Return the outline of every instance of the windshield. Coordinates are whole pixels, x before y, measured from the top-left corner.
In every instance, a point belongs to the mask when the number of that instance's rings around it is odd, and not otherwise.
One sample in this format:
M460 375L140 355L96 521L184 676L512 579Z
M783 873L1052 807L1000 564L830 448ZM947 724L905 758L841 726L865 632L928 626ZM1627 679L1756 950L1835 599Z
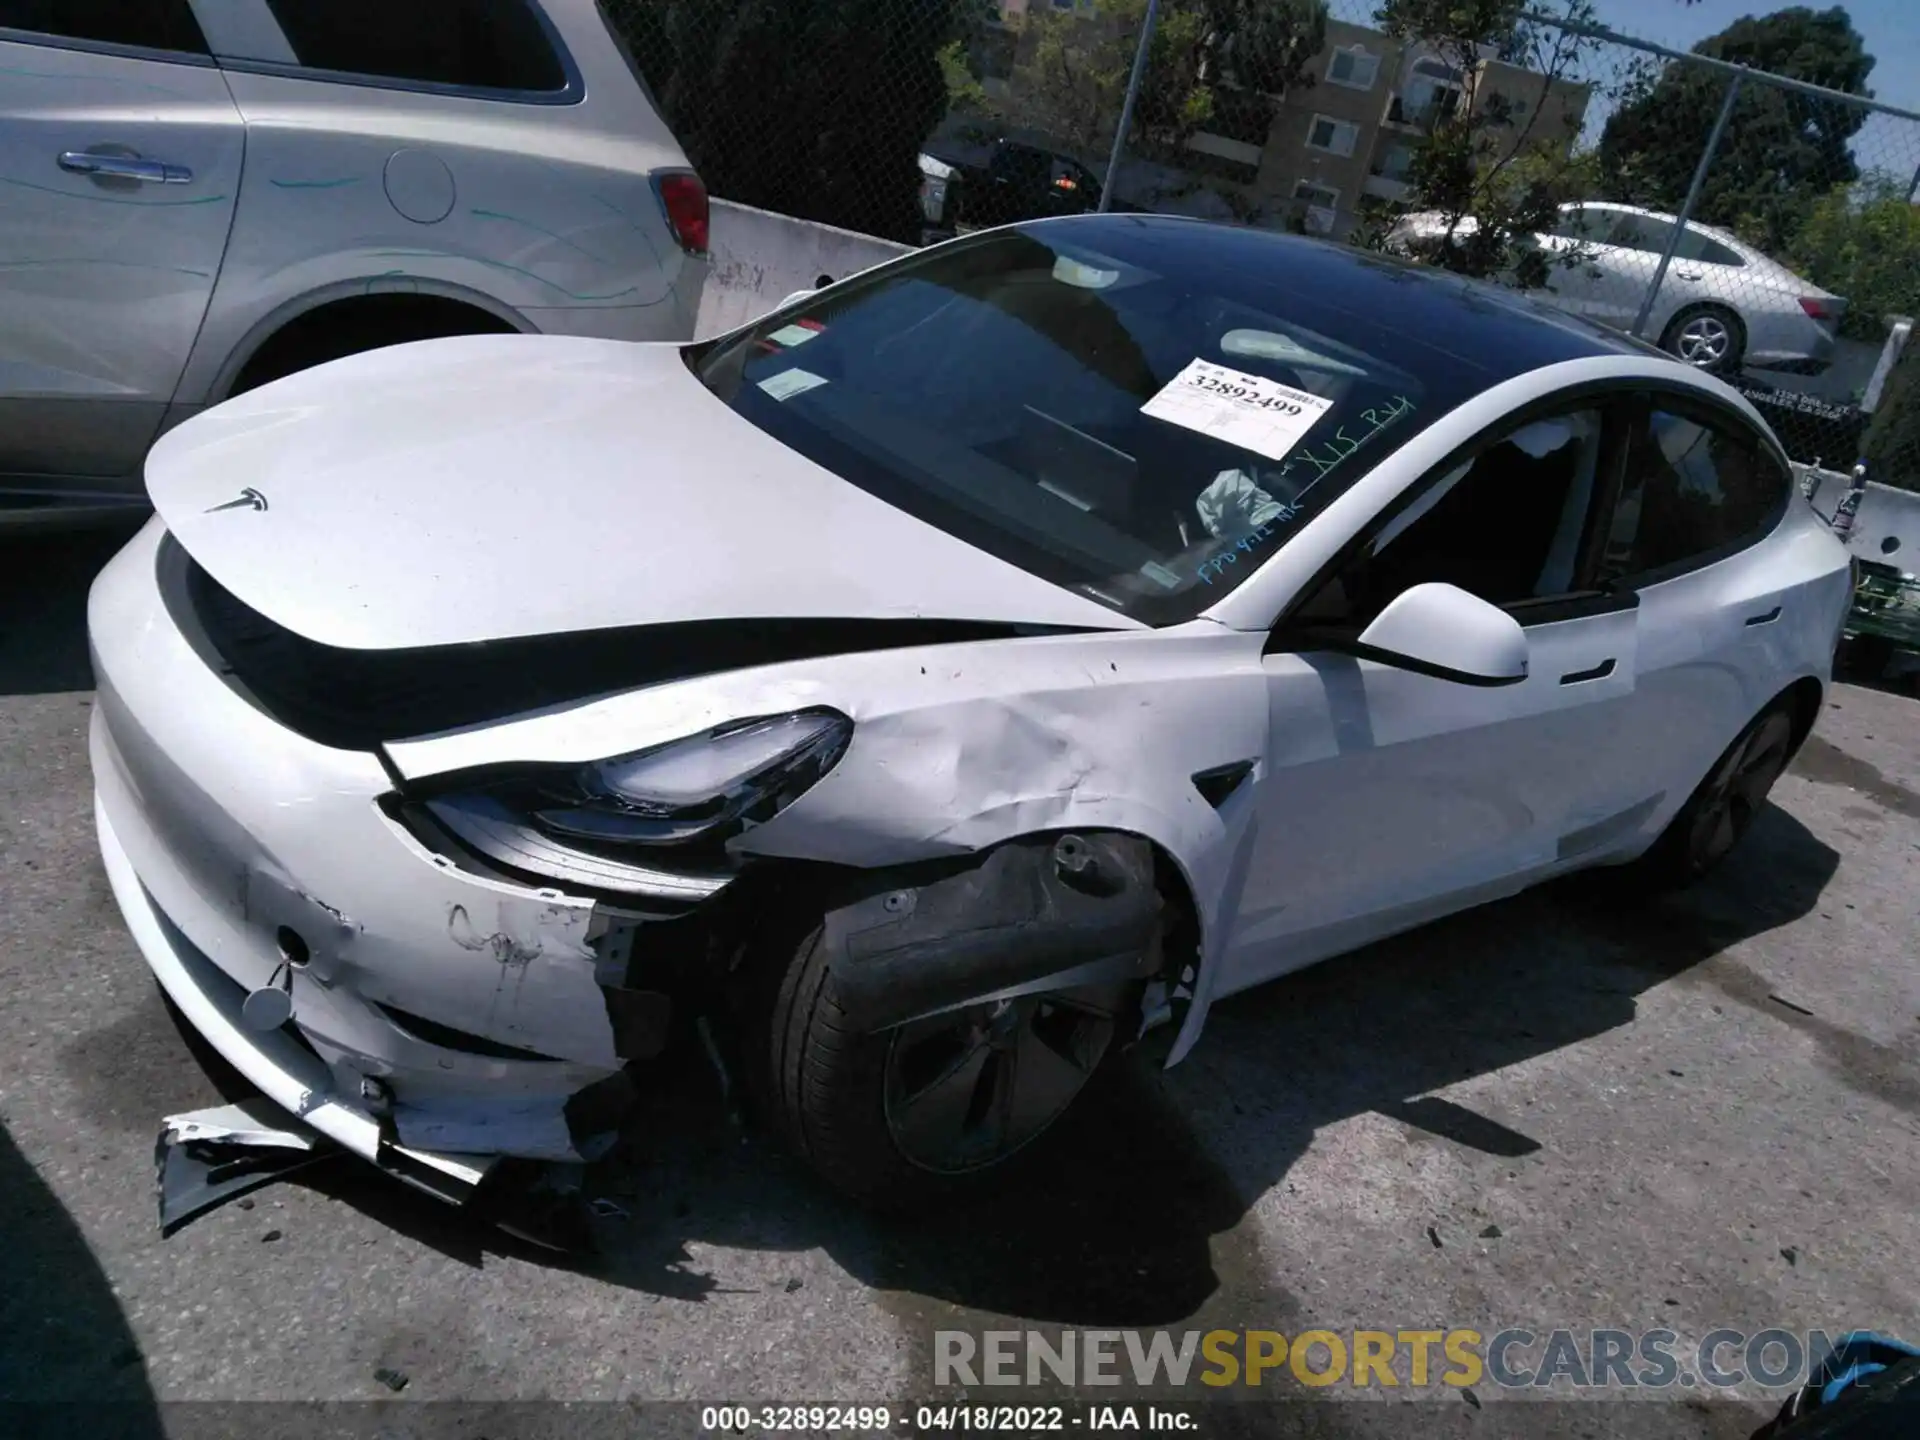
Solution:
M744 418L844 479L984 550L1153 625L1189 620L1251 575L1304 522L1461 397L1461 378L1439 397L1395 355L1410 348L1387 316L1346 310L1286 266L1297 242L1258 236L1260 265L1234 232L1180 222L1094 229L1070 220L1006 229L951 243L784 309L742 332L689 352L703 381ZM1344 270L1360 262L1321 247Z

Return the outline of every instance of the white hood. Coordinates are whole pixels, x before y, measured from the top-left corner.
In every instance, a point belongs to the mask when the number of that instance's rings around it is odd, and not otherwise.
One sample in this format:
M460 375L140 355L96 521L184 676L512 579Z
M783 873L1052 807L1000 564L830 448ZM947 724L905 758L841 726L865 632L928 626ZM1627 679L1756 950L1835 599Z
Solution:
M1000 560L865 493L747 424L698 383L674 346L553 337L491 336L419 342L334 362L244 394L175 428L152 448L145 474L154 506L179 543L228 591L275 622L313 641L349 649L402 648L688 620L774 618L914 618L1131 629L1138 623Z

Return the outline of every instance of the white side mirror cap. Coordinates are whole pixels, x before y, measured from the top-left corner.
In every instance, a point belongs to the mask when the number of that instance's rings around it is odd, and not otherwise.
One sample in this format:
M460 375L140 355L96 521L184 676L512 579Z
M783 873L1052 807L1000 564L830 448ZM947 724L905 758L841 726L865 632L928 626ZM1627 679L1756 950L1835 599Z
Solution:
M1519 623L1503 610L1450 584L1426 583L1409 588L1389 603L1359 637L1357 648L1362 658L1459 683L1481 686L1500 686L1524 682L1528 673L1528 641Z
M818 291L811 289L804 289L792 293L783 299L775 309L782 309L806 299Z

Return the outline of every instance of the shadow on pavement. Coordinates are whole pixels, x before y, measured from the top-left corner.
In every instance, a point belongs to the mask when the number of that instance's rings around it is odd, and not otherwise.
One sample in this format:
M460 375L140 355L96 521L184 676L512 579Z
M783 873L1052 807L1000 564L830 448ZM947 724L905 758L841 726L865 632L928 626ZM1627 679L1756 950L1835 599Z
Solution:
M0 694L44 694L92 689L93 683L86 638L86 605L89 586L99 570L134 534L138 525L126 523L76 534L0 536L0 644Z
M0 1234L4 1235L5 1259L0 1264L0 1432L11 1436L84 1434L138 1440L163 1434L140 1349L119 1304L79 1228L6 1133L0 1127Z
M1299 974L1217 1006L1202 1045L1208 1076L1228 1083L1205 1103L1229 1112L1230 1157L1208 1154L1161 1072L1133 1064L1089 1096L1068 1130L1011 1185L953 1210L907 1220L870 1217L824 1192L756 1130L734 1121L698 1053L685 1053L642 1076L645 1101L620 1152L592 1173L589 1188L627 1213L594 1221L602 1255L577 1267L610 1282L679 1300L700 1300L720 1288L694 1258L697 1245L795 1253L819 1249L879 1295L923 1362L934 1327L980 1325L995 1317L1067 1326L1233 1328L1254 1322L1284 1330L1304 1312L1239 1223L1253 1201L1281 1184L1318 1129L1362 1113L1379 1113L1482 1153L1518 1160L1541 1148L1533 1138L1430 1093L1583 1041L1633 1021L1640 993L1694 967L1733 967L1715 983L1740 1000L1739 967L1720 952L1810 912L1839 859L1788 813L1770 806L1724 871L1691 891L1636 910L1579 878L1442 922ZM319 1183L390 1224L470 1264L513 1243L355 1167ZM1693 1428L1632 1433L1726 1435L1703 1419ZM1368 1434L1346 1426L1299 1433Z

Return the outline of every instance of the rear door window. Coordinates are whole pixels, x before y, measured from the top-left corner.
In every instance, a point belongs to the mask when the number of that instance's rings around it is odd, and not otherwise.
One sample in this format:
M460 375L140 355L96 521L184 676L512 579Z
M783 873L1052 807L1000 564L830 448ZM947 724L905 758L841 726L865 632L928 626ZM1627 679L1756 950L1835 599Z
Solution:
M1714 561L1762 538L1779 521L1790 494L1792 478L1754 437L1740 433L1731 422L1715 422L1655 407L1638 429L1620 496L1614 508L1599 577L1606 584L1648 583Z
M208 47L187 0L0 0L0 28L26 31L57 38L201 55L208 54Z
M1617 247L1658 254L1663 253L1673 234L1673 226L1667 221L1628 212L1620 212L1611 230L1608 242Z
M552 93L567 89L567 75L544 23L524 0L266 0L302 67L367 77L493 92Z
M1589 244L1607 244L1615 219L1615 212L1600 209L1570 208L1561 211L1559 221L1551 233L1559 237Z

